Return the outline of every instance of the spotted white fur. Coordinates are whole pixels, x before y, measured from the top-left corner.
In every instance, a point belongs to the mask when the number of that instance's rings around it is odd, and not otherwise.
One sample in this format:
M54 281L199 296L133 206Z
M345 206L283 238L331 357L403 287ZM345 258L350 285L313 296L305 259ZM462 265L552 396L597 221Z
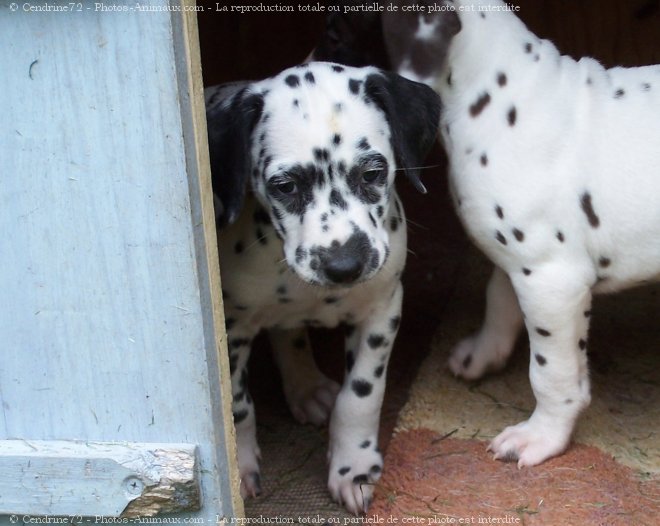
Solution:
M383 466L378 445L378 427L388 361L400 321L402 293L400 278L406 258L406 233L404 212L393 185L397 170L416 180L416 170L435 138L439 113L439 99L431 89L374 68L355 69L327 63L313 63L292 68L266 81L207 89L207 119L219 226L236 221L220 231L218 237L232 377L233 408L243 497L260 493L259 456L254 409L247 387L247 363L251 342L260 330L269 329L273 350L284 380L287 401L294 417L302 423L330 424L328 485L332 496L354 514L366 510ZM346 332L346 373L342 388L319 371L311 355L306 326L336 327L343 324ZM397 97L421 99L404 111ZM243 205L242 184L249 184L250 191Z
M586 349L592 292L610 292L658 279L660 267L660 66L606 69L590 57L576 61L560 54L552 43L534 36L500 0L458 0L431 4L455 7L433 15L441 22L437 30L454 33L446 62L441 52L433 64L422 64L409 55L416 49L411 40L398 63L402 73L414 63L424 71L415 78L429 78L428 83L442 96L443 112L441 129L450 160L450 181L456 208L471 237L497 265L488 289L486 319L480 332L456 345L449 363L453 373L471 379L504 365L524 322L531 342L530 378L537 404L529 420L506 429L489 444L497 459L517 460L519 466L535 465L565 450L580 411L589 406L590 396Z

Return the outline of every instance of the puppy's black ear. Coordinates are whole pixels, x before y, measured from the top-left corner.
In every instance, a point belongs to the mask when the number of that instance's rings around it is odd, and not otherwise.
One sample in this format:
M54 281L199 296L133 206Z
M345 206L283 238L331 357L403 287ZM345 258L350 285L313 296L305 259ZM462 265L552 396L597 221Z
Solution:
M235 221L242 208L252 167L250 151L252 133L262 113L264 103L262 94L250 93L248 81L211 87L205 90L207 123L212 182L215 199L216 226L220 228Z
M403 169L406 174L420 192L426 193L426 189L419 178L420 167L437 136L441 106L440 98L432 89L425 85L408 80L394 73L382 71L368 76L365 82L365 96L376 104L385 114L391 130L391 142L399 169Z

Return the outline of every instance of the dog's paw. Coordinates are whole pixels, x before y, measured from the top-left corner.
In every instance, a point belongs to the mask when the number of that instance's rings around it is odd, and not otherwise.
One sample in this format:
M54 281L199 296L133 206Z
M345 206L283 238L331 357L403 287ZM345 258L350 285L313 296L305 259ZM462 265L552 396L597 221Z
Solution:
M537 465L554 456L561 454L566 448L570 440L570 430L567 432L562 430L562 426L548 426L535 423L529 420L507 428L494 439L490 443L488 450L494 453L494 460L510 461L517 461L518 468Z
M245 438L241 436L241 430L237 429L237 452L239 471L241 483L240 484L240 491L243 499L251 497L253 498L259 496L262 490L259 464L259 460L261 456L260 450L254 438L250 437Z
M356 444L354 448L340 450L329 453L329 461L330 467L328 485L329 490L333 499L343 506L350 512L356 515L367 512L368 508L372 501L375 483L380 479L383 463L382 456L377 448L369 446L365 447L366 442L362 444Z
M485 375L486 373L498 370L504 367L508 354L507 349L500 349L501 346L494 342L488 342L478 335L474 335L463 340L458 343L451 352L448 364L449 368L455 376L461 377L467 380L475 380Z
M315 379L307 382L303 381L291 386L287 390L286 396L289 408L295 419L302 424L310 423L319 426L327 423L335 403L336 399L341 387L338 383L322 375Z

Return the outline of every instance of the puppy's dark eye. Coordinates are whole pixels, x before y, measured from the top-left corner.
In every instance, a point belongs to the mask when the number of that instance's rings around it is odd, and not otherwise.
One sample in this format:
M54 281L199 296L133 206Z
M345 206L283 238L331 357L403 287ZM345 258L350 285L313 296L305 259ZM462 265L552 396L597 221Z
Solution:
M384 172L380 169L373 169L363 172L362 177L363 182L370 184L376 182Z
M291 195L297 192L297 186L295 182L291 180L280 180L271 182L269 186L274 190L279 193L286 195Z

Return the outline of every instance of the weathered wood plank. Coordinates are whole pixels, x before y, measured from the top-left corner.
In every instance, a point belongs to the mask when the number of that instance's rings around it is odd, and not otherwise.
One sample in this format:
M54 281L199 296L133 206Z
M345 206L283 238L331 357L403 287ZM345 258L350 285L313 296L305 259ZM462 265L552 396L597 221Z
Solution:
M0 115L0 134L3 138L0 201L0 284L3 300L0 323L0 439L30 437L46 440L80 439L106 441L197 443L205 507L193 516L209 520L243 513L237 490L231 418L227 397L225 348L212 209L204 148L196 143L205 136L204 121L194 119L195 107L203 105L197 48L186 40L197 38L194 14L181 12L103 13L91 9L68 15L10 10L0 4L0 49L4 50L0 76L5 104ZM177 6L184 2L161 0L152 3ZM0 480L12 482L11 475L0 469Z
M0 440L0 514L74 516L147 517L162 513L190 512L200 510L201 503L196 446L191 444L105 443L101 442Z

